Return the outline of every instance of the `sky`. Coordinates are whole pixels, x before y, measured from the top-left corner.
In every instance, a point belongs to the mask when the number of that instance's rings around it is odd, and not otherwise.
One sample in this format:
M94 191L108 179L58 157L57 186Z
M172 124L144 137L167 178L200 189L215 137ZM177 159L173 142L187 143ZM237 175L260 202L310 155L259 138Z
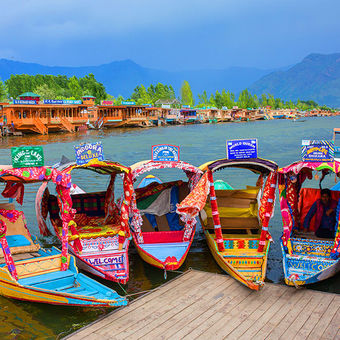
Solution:
M130 59L139 64L146 67L168 70L209 69L223 69L233 66L243 66L269 69L295 64L311 53L331 53L340 52L340 27L339 22L340 0L159 0L18 0L14 1L0 0L0 58L4 58L47 65L74 66L97 65L119 60Z

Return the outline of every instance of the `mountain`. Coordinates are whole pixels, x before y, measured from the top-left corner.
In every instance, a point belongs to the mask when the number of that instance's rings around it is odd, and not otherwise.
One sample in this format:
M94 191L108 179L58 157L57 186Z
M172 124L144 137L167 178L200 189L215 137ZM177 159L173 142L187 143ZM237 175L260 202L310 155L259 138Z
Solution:
M81 77L90 73L94 74L96 79L104 84L108 93L115 96L120 94L126 97L130 95L136 86L142 84L148 86L159 82L173 86L178 95L183 80L189 81L194 94L202 93L205 89L208 94L224 88L237 93L245 88L263 76L273 71L246 67L233 67L223 70L207 70L181 71L173 72L148 68L143 67L130 60L116 61L110 63L97 66L72 67L52 66L46 66L38 64L15 61L4 59L0 59L0 77L3 81L7 79L13 74L28 74L32 75L41 74L64 75Z
M284 71L276 71L264 76L260 79L254 82L249 88L251 92L256 94L269 93L286 100L313 100L320 104L325 104L334 107L340 108L340 53L326 55L320 54L311 54L306 57L299 63Z

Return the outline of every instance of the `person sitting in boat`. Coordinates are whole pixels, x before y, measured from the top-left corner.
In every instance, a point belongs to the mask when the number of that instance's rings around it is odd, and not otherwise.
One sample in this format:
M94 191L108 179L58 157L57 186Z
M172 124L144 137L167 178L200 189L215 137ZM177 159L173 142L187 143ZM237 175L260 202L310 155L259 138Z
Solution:
M305 218L303 227L306 232L309 228L311 220L315 214L315 236L322 238L334 238L336 229L336 212L337 202L331 198L331 191L328 189L321 189L321 199L316 200L308 212Z

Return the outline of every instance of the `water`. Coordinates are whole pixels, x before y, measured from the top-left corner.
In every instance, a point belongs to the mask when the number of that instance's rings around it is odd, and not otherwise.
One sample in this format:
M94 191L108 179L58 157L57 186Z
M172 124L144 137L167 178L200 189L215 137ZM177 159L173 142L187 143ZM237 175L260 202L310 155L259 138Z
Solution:
M249 122L245 123L179 126L144 129L95 131L73 134L52 134L48 136L27 136L16 138L9 138L1 140L0 164L10 164L10 147L21 145L44 145L45 164L53 164L59 161L62 153L70 159L74 159L73 145L87 141L102 141L106 158L128 165L151 157L151 145L164 143L181 145L181 159L197 166L207 161L225 157L226 153L225 148L226 139L231 139L257 137L259 141L259 155L264 158L275 160L281 167L300 159L300 147L302 139L331 139L333 127L340 127L340 117L318 117L297 121L284 120ZM0 333L3 337L12 339L43 338L53 338L67 334L94 320L109 311L86 309L20 302L0 297ZM124 288L129 294L154 288L165 282L164 272L148 265L139 258L132 245L130 252L130 281ZM185 264L179 269L183 271L192 268L221 273L209 252L201 228L197 232ZM270 231L275 242L270 249L266 281L283 284L282 260L279 244L279 238L281 234L281 218L277 203L275 215L271 222L272 227ZM87 191L97 191L107 187L108 177L80 171L74 174L74 182ZM215 179L225 179L237 189L254 183L256 177L245 171L233 170L225 170L215 174ZM38 228L35 221L34 201L37 185L26 186L24 201L24 211L33 234L38 235ZM331 292L340 293L340 274L330 279L314 285L308 288ZM156 171L154 174L163 180L185 179L179 170ZM44 246L57 243L56 237L40 239ZM98 279L101 282L115 289L120 293L124 293L117 284ZM334 176L327 179L329 187L334 185ZM175 276L179 273L167 273L167 281ZM310 185L316 186L317 182L312 180Z

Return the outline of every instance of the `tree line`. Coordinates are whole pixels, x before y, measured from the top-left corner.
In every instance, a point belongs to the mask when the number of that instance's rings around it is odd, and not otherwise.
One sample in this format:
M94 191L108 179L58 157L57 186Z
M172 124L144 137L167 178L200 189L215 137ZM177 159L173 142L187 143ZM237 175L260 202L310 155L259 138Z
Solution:
M3 83L0 79L0 101L4 101L12 98L16 98L21 94L25 92L33 92L40 95L42 99L80 99L85 95L91 95L96 97L97 104L102 100L111 100L115 105L119 105L125 100L134 102L138 105L148 104L160 106L159 100L168 101L177 100L179 104L200 108L208 107L225 108L231 109L236 106L245 109L249 108L270 107L276 109L293 109L306 110L318 108L319 109L329 109L326 105L321 106L313 100L298 100L294 102L291 100L286 101L280 98L276 98L270 94L262 94L259 98L256 94L252 95L248 89L241 91L237 97L235 93L223 89L214 93L209 94L205 91L197 96L197 102L188 81L184 81L180 90L180 95L177 99L173 86L160 83L150 85L146 87L142 84L137 86L129 97L125 98L121 95L114 97L106 92L105 86L101 83L97 81L92 73L88 75L78 78L75 76L69 77L62 75L55 76L51 75L13 75Z

